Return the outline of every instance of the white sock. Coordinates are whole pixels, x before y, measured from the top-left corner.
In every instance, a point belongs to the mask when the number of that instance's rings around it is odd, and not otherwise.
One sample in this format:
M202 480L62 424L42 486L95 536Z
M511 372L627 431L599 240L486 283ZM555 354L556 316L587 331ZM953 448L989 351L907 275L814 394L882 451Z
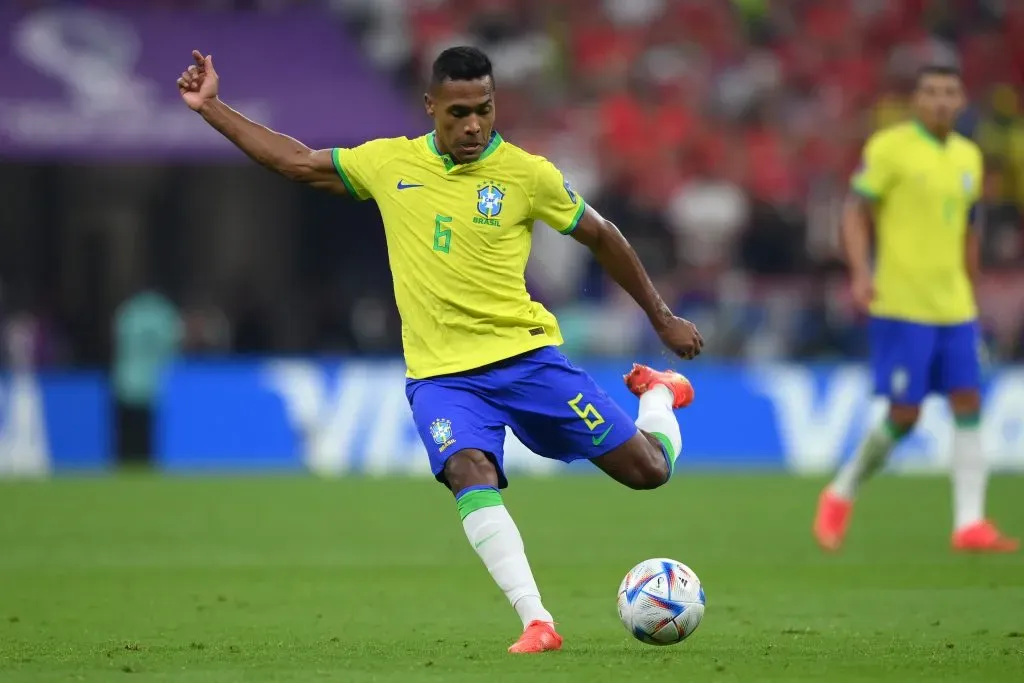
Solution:
M682 440L680 428L672 407L674 399L672 392L668 387L659 384L642 394L640 398L639 413L635 423L638 428L655 436L662 444L669 462L670 471L674 471L675 462L681 452Z
M951 472L953 488L954 518L954 529L957 530L984 520L985 499L987 480L987 462L982 448L979 428L976 423L971 425L956 425L954 432Z
M870 432L859 445L855 453L838 472L831 485L832 492L845 499L853 500L861 483L867 479L883 466L898 440L893 430L887 422L883 422Z
M520 617L524 627L533 621L554 622L553 617L543 606L538 588L525 553L524 544L518 529L503 504L497 491L491 489L484 491L473 491L488 497L497 497L498 503L476 508L464 515L463 524L468 540L484 563L491 576L504 593ZM466 512L465 496L459 500L460 512ZM494 501L485 499L489 504Z

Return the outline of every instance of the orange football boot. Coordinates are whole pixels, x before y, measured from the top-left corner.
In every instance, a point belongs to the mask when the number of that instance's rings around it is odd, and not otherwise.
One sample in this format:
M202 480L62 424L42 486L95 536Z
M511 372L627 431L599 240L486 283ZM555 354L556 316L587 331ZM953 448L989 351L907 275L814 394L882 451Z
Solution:
M556 632L553 623L536 620L530 622L518 640L507 650L511 653L522 654L532 654L562 649L563 638Z
M668 388L674 396L673 409L679 409L687 406L694 400L694 390L692 385L686 377L672 370L660 371L654 370L648 366L634 363L630 372L624 376L624 381L631 392L638 397L655 386L662 385Z
M820 495L816 514L813 526L813 533L820 547L828 551L835 551L839 550L844 539L853 509L853 502L843 498L832 492L830 488L826 488Z
M1016 552L1020 545L1017 539L1008 537L1002 534L993 523L987 520L983 520L955 531L952 537L952 546L955 551L961 552L984 553L1009 553Z

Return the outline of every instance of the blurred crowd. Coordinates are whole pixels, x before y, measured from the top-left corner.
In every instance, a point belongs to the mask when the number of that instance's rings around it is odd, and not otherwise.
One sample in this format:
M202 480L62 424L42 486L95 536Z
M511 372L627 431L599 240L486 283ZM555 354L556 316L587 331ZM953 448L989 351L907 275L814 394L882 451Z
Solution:
M151 0L147 5L273 11L301 5L325 7L358 36L373 63L418 101L432 58L445 46L468 43L484 47L495 61L499 128L506 139L552 159L585 197L629 237L660 287L680 312L703 327L709 354L743 359L849 357L864 353L863 319L850 307L839 253L838 226L841 204L865 138L879 127L905 119L915 69L932 61L961 67L971 102L958 127L982 146L986 156L984 259L987 276L979 293L992 353L1002 359L1024 359L1024 245L1020 219L1024 200L1024 127L1018 95L1024 83L1024 3L992 0L391 0ZM571 350L593 353L636 353L659 348L634 306L606 280L586 250L548 230L537 230L528 275L531 291L560 315ZM394 348L398 333L379 303L386 293L373 291L352 304L348 321L333 321L330 343L312 345L334 351ZM214 313L215 338L228 341L245 321ZM128 0L78 0L106 7L138 6ZM366 334L388 337L361 345ZM331 296L333 292L316 291L309 298ZM31 6L47 0L20 0Z
M507 139L552 158L583 194L629 235L654 276L685 312L708 327L718 353L751 357L855 355L864 350L860 321L849 307L839 265L838 210L865 137L878 128L905 119L915 69L928 61L960 65L972 100L959 129L982 144L988 165L985 258L987 269L1018 271L1024 263L1020 208L1024 202L1024 135L1017 94L1024 83L1024 3L977 0L572 0L554 3L537 0L335 0L360 31L369 54L417 93L434 55L449 44L476 43L493 55L498 85L498 125ZM652 343L628 302L618 300L586 253L542 231L529 276L535 291L576 328L569 335L588 348L614 352ZM1020 326L1024 312L1017 310L1007 326L989 326L998 354L1024 357ZM1005 310L1021 292L1002 278L988 310L993 323L1006 323Z

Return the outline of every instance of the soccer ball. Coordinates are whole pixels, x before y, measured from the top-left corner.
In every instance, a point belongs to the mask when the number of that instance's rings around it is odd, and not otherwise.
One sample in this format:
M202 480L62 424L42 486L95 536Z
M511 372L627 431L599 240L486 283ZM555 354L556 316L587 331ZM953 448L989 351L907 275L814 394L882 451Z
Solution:
M626 630L641 642L654 645L669 645L681 642L692 634L701 622L705 609L705 594L699 579L689 567L677 561L664 558L656 558L643 561L631 569L620 584L617 599L619 617Z

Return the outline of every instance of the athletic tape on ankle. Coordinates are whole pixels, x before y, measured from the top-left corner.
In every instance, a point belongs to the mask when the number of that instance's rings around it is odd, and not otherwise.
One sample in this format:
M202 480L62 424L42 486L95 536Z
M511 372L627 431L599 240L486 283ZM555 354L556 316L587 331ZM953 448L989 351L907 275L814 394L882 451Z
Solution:
M503 505L503 501L501 495L497 489L490 487L471 487L459 492L456 496L457 500L457 509L461 519L465 519L469 514L483 508L499 506Z

